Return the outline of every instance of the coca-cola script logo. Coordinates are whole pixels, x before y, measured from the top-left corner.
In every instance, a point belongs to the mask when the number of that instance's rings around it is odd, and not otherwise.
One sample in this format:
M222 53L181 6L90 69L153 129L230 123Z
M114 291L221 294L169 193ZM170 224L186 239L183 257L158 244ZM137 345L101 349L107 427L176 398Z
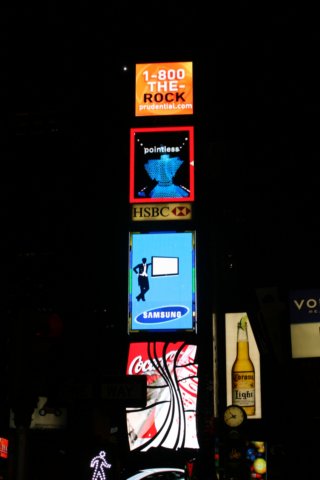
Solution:
M133 359L128 367L127 375L134 375L147 374L156 370L156 367L153 361L150 359L143 360L142 355L137 355ZM177 351L172 351L165 355L165 358L159 358L158 361L160 365L166 364L167 366L172 365L176 355Z
M130 344L127 366L127 375L147 375L147 405L142 408L127 408L127 424L130 449L144 451L156 447L161 447L173 449L186 448L199 448L196 427L196 415L198 384L198 366L195 362L196 346L180 342L171 343L163 342L141 342Z

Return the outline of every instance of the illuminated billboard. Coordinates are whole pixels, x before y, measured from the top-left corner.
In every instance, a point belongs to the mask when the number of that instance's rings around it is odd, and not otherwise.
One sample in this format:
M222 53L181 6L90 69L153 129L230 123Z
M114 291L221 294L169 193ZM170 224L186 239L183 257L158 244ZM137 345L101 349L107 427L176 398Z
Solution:
M260 354L248 316L246 312L239 312L235 313L225 313L225 336L226 358L226 392L227 404L238 404L246 411L248 419L256 419L261 418L261 384L260 361Z
M194 200L194 128L190 126L176 127L130 128L130 174L129 197L130 203L181 202L189 202Z
M145 205L140 203L135 205L134 203L132 206L131 213L131 217L132 221L156 221L178 221L182 220L183 221L192 219L192 205L189 201L188 203L165 203L161 204L153 203L148 203Z
M320 289L309 289L307 290L292 291L289 296L290 314L291 354L292 352L292 358L303 358L320 357L320 343L319 339L320 325Z
M196 330L196 286L195 231L173 232L150 232L146 233L136 232L129 232L129 277L128 302L129 332L146 331L155 331Z
M7 438L1 437L0 438L0 458L4 458L7 459L8 457L8 449L9 441Z
M192 62L171 62L167 63L158 63L136 64L135 116L188 115L193 114L193 66Z
M198 390L198 366L195 362L197 347L181 341L175 342L154 342L131 342L129 348L127 366L127 375L147 375L147 402L144 408L126 408L128 441L131 450L145 452L152 448L161 447L174 450L186 448L191 449L198 449L199 445L197 437L196 414Z

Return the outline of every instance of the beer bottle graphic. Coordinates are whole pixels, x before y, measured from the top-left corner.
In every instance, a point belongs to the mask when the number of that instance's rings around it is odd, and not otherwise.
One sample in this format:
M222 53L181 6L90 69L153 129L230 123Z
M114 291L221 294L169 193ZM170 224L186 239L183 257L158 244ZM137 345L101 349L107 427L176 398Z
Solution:
M249 353L249 345L247 329L248 318L247 315L243 315L237 325L237 354L231 370L232 384L232 403L241 406L246 412L249 417L255 414L255 369Z

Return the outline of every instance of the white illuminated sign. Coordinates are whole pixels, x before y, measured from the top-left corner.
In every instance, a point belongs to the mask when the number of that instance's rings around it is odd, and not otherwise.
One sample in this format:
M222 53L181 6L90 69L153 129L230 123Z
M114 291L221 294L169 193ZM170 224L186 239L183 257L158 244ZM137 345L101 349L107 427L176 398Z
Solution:
M98 455L92 458L91 463L90 461L90 466L93 470L93 472L91 480L106 480L107 478L105 473L105 469L109 469L111 468L111 464L109 464L106 460L106 452L104 451L100 451Z

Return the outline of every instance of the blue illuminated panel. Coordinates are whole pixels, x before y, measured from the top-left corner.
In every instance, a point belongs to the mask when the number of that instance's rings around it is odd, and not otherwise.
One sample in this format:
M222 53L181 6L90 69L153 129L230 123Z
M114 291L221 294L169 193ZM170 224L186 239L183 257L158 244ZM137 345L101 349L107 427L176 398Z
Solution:
M195 231L187 232L155 232L143 233L137 232L129 234L129 296L128 300L129 332L138 331L155 331L196 330L196 277L195 254Z

